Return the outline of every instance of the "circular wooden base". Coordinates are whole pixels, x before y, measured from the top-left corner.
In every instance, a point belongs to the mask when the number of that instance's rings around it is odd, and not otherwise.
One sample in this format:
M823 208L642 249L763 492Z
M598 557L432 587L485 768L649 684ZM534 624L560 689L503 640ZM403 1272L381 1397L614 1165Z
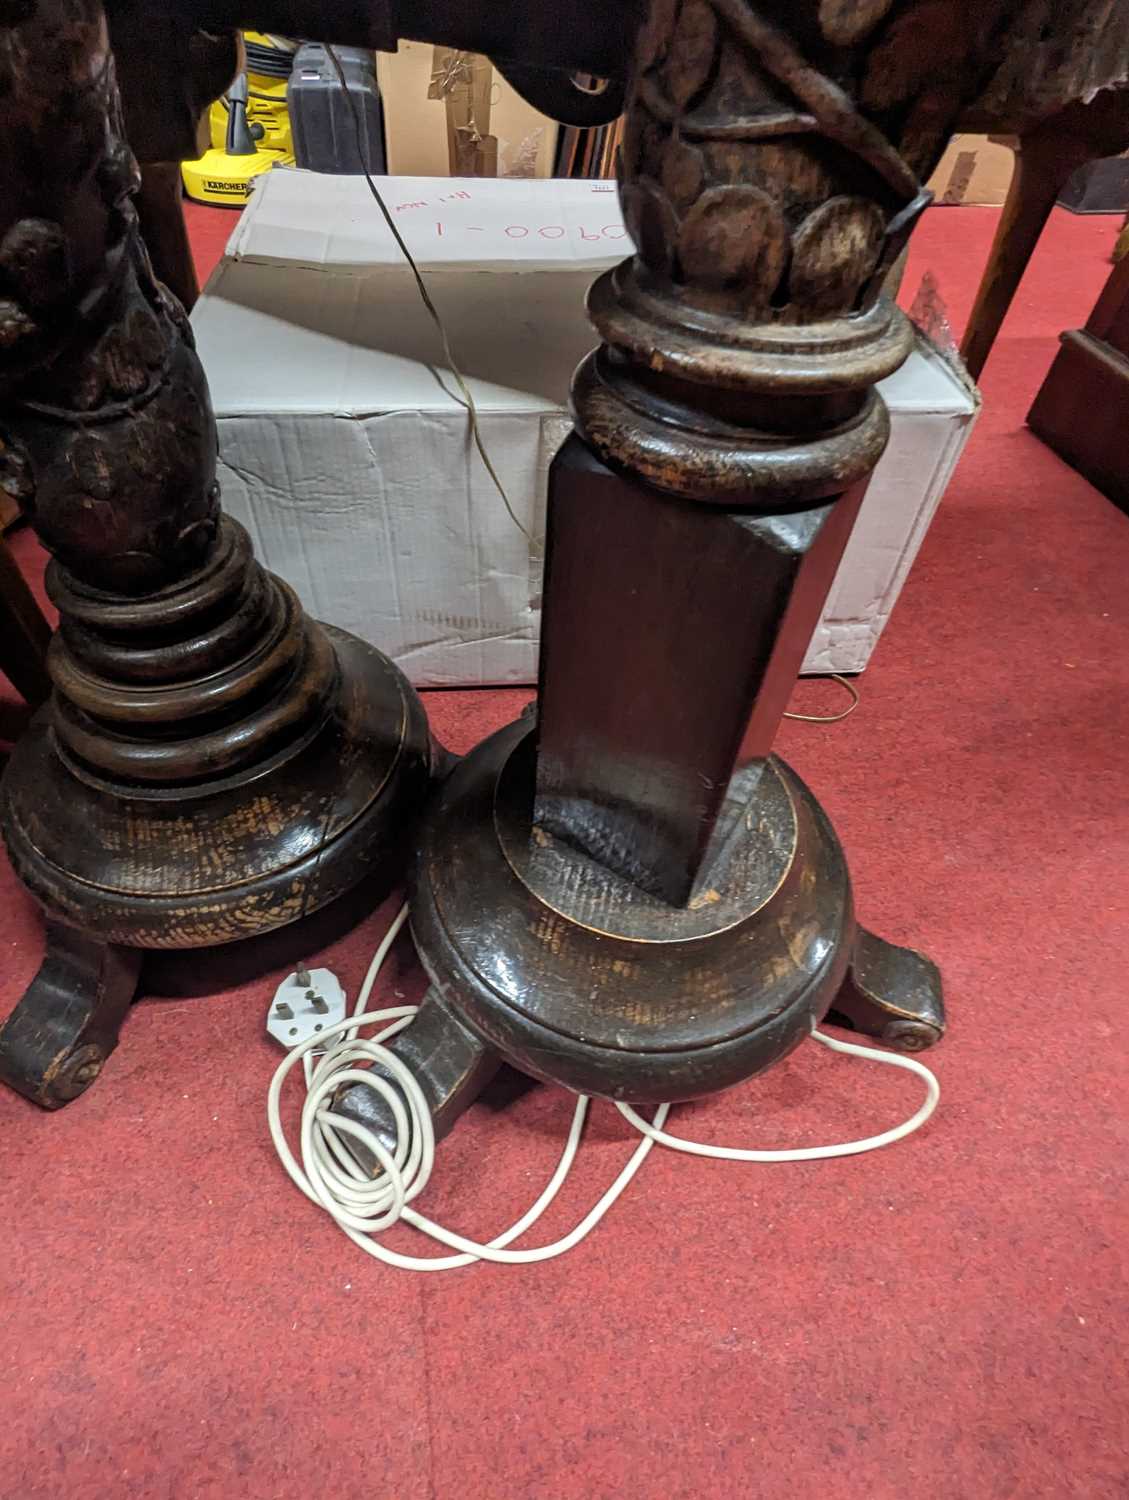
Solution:
M0 824L16 873L52 916L111 944L147 949L205 947L268 932L317 910L385 867L389 886L399 875L406 837L428 789L432 748L419 696L384 655L344 632L327 628L336 659L336 679L319 714L301 739L270 759L194 786L124 786L103 781L63 750L53 728L53 708L46 708L14 751L0 791Z
M769 1067L802 1041L828 1010L846 976L856 932L846 865L833 831L812 795L782 762L771 758L703 882L684 908L673 907L612 874L531 823L534 731L521 720L477 747L450 775L425 818L412 880L412 924L418 950L440 999L494 1051L526 1073L583 1093L642 1102L689 1099L731 1086Z

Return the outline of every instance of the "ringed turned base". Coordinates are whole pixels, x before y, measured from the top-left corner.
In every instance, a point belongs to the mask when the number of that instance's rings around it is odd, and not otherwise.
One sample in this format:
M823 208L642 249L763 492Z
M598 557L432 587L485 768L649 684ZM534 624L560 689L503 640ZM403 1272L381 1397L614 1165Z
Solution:
M334 676L324 704L300 738L260 764L199 783L124 787L99 776L64 750L54 728L57 703L47 705L14 750L0 789L0 825L16 874L46 909L48 947L42 968L0 1032L0 1079L46 1108L64 1105L92 1083L113 1047L136 989L142 950L212 947L265 934L317 912L364 883L377 901L401 877L412 828L429 788L433 754L424 710L413 688L386 656L348 634L325 627Z
M910 1051L939 1039L944 1026L939 975L930 961L867 934L856 926L846 862L829 821L800 778L775 756L763 761L741 785L725 839L687 905L676 908L605 869L532 823L535 730L520 720L477 747L448 777L424 819L411 881L412 930L431 988L416 1020L390 1044L418 1076L442 1136L501 1062L575 1092L640 1103L688 1100L744 1082L785 1057L826 1015ZM335 1107L390 1141L395 1133L385 1105L372 1091L361 1085L343 1091Z

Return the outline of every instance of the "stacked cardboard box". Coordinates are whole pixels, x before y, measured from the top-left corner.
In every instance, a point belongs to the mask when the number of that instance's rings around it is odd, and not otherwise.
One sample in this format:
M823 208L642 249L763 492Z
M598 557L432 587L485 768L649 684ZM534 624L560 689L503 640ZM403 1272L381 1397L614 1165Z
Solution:
M1004 138L973 134L957 134L952 139L928 184L937 204L999 206L1005 201L1014 169L1014 152Z

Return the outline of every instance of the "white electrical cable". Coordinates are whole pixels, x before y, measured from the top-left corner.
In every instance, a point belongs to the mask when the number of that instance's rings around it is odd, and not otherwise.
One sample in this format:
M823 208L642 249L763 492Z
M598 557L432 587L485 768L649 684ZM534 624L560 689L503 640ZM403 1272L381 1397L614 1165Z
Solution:
M648 1122L627 1104L617 1102L616 1108L635 1128L652 1141L688 1154L734 1161L776 1163L781 1162L823 1160L868 1152L899 1141L920 1128L932 1116L940 1097L940 1086L934 1074L917 1060L836 1039L814 1029L811 1036L830 1050L903 1069L921 1077L926 1084L926 1099L914 1115L899 1125L877 1135L855 1141L829 1146L775 1150L762 1150L714 1146L688 1140L662 1130L657 1123Z
M485 1244L446 1229L410 1207L428 1184L436 1156L431 1112L417 1078L386 1044L413 1019L419 1007L409 1005L368 1012L364 1009L386 957L409 913L402 907L375 953L351 1015L292 1049L276 1069L268 1094L267 1115L272 1140L288 1176L365 1252L398 1268L427 1271L454 1269L482 1260L522 1265L554 1258L574 1247L599 1223L640 1169L655 1143L686 1153L729 1160L772 1162L825 1159L870 1151L904 1138L929 1120L941 1095L936 1077L917 1060L838 1040L813 1029L812 1036L828 1049L912 1071L926 1082L927 1098L907 1121L878 1135L839 1145L771 1151L710 1146L667 1133L663 1128L671 1105L661 1104L650 1122L625 1103L616 1106L643 1138L611 1185L569 1234L545 1246L514 1250L506 1249L541 1217L559 1192L576 1157L590 1100L579 1095L561 1158L542 1193L517 1222ZM362 1083L386 1101L394 1122L397 1143L392 1151L367 1127L331 1110L329 1100L346 1083ZM300 1124L300 1161L291 1149L281 1122L280 1102L283 1083L301 1059L307 1088ZM439 1257L419 1257L392 1251L374 1238L401 1220L458 1253ZM366 1172L349 1151L346 1136L366 1146L382 1169L375 1177ZM360 1027L385 1023L373 1037L359 1038Z

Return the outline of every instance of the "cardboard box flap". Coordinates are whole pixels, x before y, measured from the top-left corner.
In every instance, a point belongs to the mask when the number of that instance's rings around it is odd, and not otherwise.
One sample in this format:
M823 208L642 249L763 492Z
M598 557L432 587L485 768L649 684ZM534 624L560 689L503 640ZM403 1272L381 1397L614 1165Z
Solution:
M954 411L954 386L959 386L957 376L930 342L926 334L919 329L916 336L915 347L908 360L896 371L881 382L878 388L889 410L903 413L952 415ZM970 416L978 407L978 400L970 391L964 391L967 409Z
M381 266L369 278L312 274L299 268L269 267L229 261L218 267L192 317L199 350L207 371L215 410L226 415L317 411L355 416L405 410L436 411L461 410L458 388L445 363L441 341L406 266ZM509 280L453 270L430 287L457 360L480 411L558 412L568 397L568 374L598 340L580 311L591 273L571 269L522 277L523 297L515 300Z
M420 269L466 268L509 273L572 267L596 272L635 252L621 215L614 182L571 179L509 179L380 177L374 181ZM227 245L228 257L265 265L294 265L368 275L378 266L400 264L404 258L363 177L330 175L278 167L259 178L251 198Z

